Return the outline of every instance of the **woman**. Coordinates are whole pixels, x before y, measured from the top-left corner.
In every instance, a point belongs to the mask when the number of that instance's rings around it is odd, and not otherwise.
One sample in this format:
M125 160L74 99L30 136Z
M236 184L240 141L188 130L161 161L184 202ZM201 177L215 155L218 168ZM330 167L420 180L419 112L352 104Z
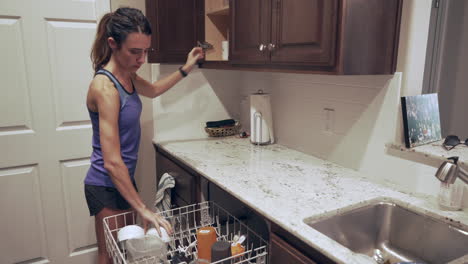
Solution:
M159 233L159 226L165 228L170 234L173 230L168 222L145 207L137 192L134 179L140 136L140 126L141 102L138 94L149 97L154 98L168 90L189 73L197 61L204 57L201 48L194 48L188 55L186 64L177 71L166 77L153 83L147 81L138 76L136 72L144 63L151 46L151 29L148 21L141 11L133 8L120 8L114 12L104 15L99 23L96 38L92 48L91 57L96 74L89 87L86 102L92 123L93 131L91 165L85 180L85 194L90 213L95 218L96 238L97 236L99 264L111 262L106 251L103 224L104 217L134 210L140 217L146 230L149 225L154 225Z

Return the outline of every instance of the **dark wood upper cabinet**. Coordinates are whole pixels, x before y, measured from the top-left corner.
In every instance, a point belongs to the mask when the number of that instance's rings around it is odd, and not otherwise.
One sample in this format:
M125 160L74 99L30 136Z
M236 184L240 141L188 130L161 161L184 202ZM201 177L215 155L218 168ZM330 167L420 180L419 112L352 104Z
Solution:
M335 51L337 31L337 22L338 0L234 0L231 7L232 11L231 20L232 20L230 62L234 64L256 64L279 65L324 66L329 67L335 65Z
M198 41L206 41L213 45L214 49L207 52L205 61L200 67L210 68L321 73L328 74L393 74L396 68L402 4L402 0L146 0L147 14L153 26L153 45L156 51L149 56L149 62L185 62L187 54ZM229 57L228 61L222 59L222 41L229 41Z
M339 45L340 52L338 72L346 74L393 74L396 68L400 30L400 25L402 4L402 0L348 0L343 2L340 36L341 38Z
M265 64L269 59L270 54L267 51L267 47L270 37L270 23L264 23L271 18L271 6L269 1L259 0L235 0L231 2L231 33L229 61L234 64Z
M146 15L150 21L153 33L152 36L152 46L155 51L148 53L148 63L184 63L190 50L197 45L197 40L204 40L204 0L146 0Z
M271 64L275 64L322 66L329 67L335 65L336 42L338 21L337 15L338 7L338 0L273 0L273 8L271 22L272 28L270 41L267 45L271 55Z

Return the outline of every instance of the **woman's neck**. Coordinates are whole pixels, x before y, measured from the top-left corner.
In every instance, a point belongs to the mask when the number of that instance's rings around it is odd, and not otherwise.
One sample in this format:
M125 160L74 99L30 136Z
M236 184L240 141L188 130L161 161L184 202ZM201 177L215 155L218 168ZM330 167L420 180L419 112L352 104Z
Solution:
M120 79L127 80L131 78L131 74L130 72L125 70L114 58L112 55L109 61L103 68L111 72L112 74Z

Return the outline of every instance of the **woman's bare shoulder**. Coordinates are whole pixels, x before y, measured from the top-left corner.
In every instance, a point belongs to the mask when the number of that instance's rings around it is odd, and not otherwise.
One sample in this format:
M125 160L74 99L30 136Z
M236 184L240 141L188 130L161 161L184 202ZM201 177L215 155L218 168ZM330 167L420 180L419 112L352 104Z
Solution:
M108 104L113 105L118 105L119 100L119 94L112 81L109 80L106 76L102 75L96 75L90 84L88 95L88 106L91 110L95 111L99 111L98 109Z
M107 76L103 75L96 75L93 79L90 84L90 90L95 93L114 94L118 94L118 92L114 84L113 83Z

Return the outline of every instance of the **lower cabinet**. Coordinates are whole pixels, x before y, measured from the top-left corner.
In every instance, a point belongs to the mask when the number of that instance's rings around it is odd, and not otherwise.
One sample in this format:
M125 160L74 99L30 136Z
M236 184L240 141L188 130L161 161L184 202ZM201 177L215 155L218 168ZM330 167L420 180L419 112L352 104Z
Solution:
M171 159L168 154L164 152L160 149L156 147L156 171L157 175L156 180L158 184L164 173L168 173L174 178L176 183L171 193L171 202L173 207L179 207L188 205L200 202L198 191L197 192L199 180L199 176L183 168Z
M271 232L270 237L270 264L282 264L286 263L291 264L318 264L307 257L285 241L275 234Z

